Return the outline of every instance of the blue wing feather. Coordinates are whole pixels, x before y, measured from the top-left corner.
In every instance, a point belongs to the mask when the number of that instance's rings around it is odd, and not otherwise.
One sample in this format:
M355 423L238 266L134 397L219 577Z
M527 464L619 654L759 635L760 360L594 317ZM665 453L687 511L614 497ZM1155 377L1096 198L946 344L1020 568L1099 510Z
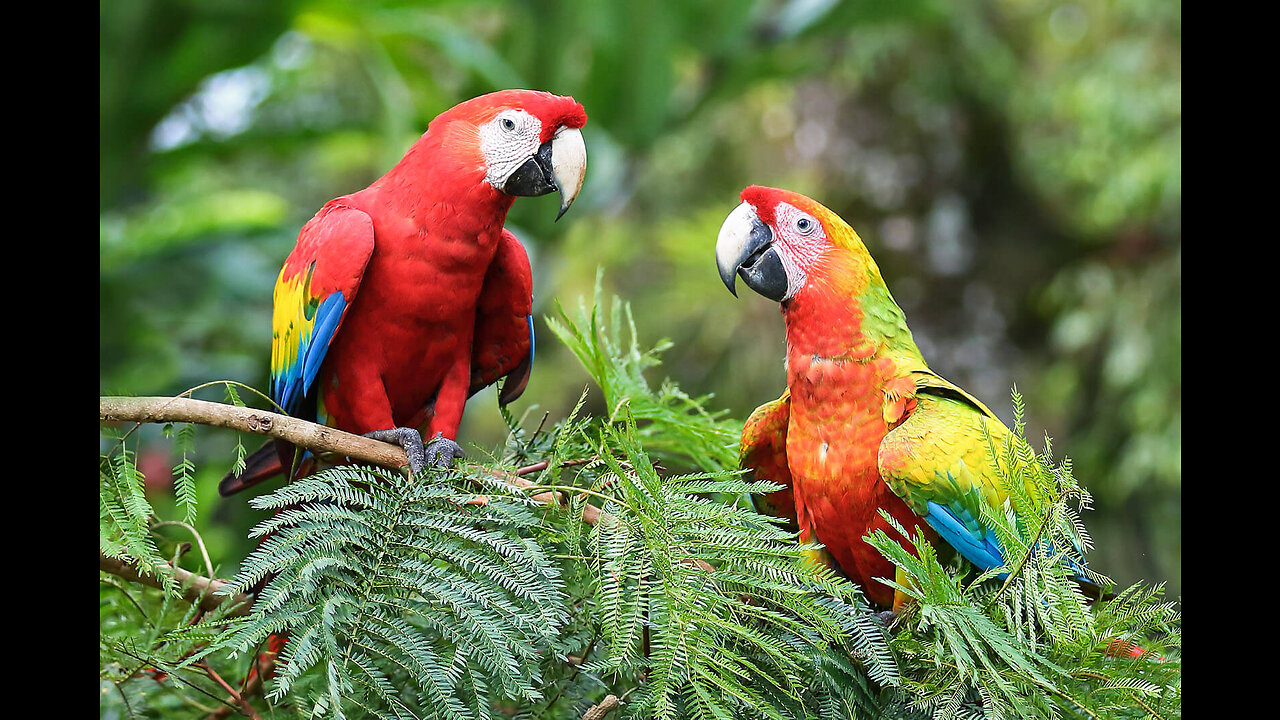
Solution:
M357 291L375 244L372 219L364 211L348 204L351 198L345 197L328 202L301 230L296 245L282 268L275 287L272 328L271 395L286 413L315 420L322 403L313 390L329 348Z
M1006 561L1004 553L994 532L988 529L983 533L981 527L967 510L955 505L944 506L929 500L927 504L929 512L924 518L932 528L958 552L982 572L1004 565ZM1069 558L1064 558L1064 562L1075 574L1075 579L1085 583L1094 584L1083 572L1082 565ZM1041 551L1051 555L1055 550L1052 544L1041 542ZM1001 579L1008 577L1007 571L995 575Z
M529 331L529 339L530 343L529 350L529 364L531 367L534 361L535 349L536 344L535 339L534 321L532 315L527 316Z
M339 291L329 295L318 309L311 344L308 349L304 364L302 393L308 393L320 368L347 305L343 296Z
M313 383L322 365L333 337L341 320L347 304L341 292L333 292L321 303L317 309L311 334L299 342L298 353L287 365L284 373L277 377L273 377L272 390L273 399L289 414L294 414L299 410Z
M988 530L983 534L977 525L969 512L960 507L944 506L929 500L927 506L929 511L924 519L958 552L982 571L986 571L1004 564L1004 556L994 532Z

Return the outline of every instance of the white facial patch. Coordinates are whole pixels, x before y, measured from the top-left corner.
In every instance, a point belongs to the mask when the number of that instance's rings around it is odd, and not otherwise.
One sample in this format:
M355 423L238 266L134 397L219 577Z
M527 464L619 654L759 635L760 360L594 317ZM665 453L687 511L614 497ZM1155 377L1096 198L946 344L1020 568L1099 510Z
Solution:
M494 119L479 127L480 147L487 168L486 179L494 188L500 188L510 176L529 158L535 154L540 146L541 121L523 110L509 109L501 112Z
M775 243L783 246L778 253L788 278L788 299L807 283L807 268L813 266L830 245L821 222L809 214L785 202L778 204L775 210L774 225Z

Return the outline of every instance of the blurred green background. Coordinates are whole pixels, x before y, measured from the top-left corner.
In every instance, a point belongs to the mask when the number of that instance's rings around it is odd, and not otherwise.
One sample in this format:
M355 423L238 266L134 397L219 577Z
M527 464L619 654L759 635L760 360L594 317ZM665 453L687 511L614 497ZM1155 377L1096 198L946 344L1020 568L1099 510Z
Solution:
M512 407L517 416L563 418L587 384L586 374L546 328L541 316L590 298L598 266L607 290L632 302L643 344L674 340L659 371L740 420L783 388L783 328L777 305L749 293L737 301L721 286L713 260L717 229L746 184L782 186L811 195L850 221L872 250L930 365L1011 420L1010 386L1026 396L1030 440L1049 434L1093 495L1094 565L1120 582L1165 581L1180 596L1181 363L1181 5L1150 0L900 0L726 0L706 3L513 1L378 2L218 0L116 0L100 3L100 387L102 394L173 394L210 380L231 379L267 389L272 286L301 226L327 199L363 188L395 163L437 113L468 97L512 86L573 95L589 111L587 184L573 209L556 225L554 199L517 201L507 223L528 246L534 270L539 352L530 387ZM241 498L216 503L216 481L231 465L235 436L205 428L197 435L203 511L199 524L215 560L231 565L249 549L243 534L256 517ZM460 437L475 458L502 445L504 429L491 389L473 398ZM140 436L143 465L160 504L167 491L172 444L149 427Z

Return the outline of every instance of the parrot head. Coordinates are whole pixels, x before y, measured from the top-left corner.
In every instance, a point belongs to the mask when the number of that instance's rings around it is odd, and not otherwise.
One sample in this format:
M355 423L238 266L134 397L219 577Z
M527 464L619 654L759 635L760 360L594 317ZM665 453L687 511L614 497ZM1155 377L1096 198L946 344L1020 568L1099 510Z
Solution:
M557 190L561 197L559 219L573 202L581 189L585 175L586 150L580 129L588 120L583 106L572 98L539 91L512 89L486 94L461 103L436 117L429 126L425 136L442 137L442 149L454 156L464 168L478 176L483 175L483 182L499 193L510 196L541 196Z
M859 259L867 255L865 247L854 231L836 214L810 198L787 190L750 185L741 194L742 203L731 212L721 227L716 244L716 258L721 280L736 297L736 277L741 276L747 286L764 297L781 302L789 300L808 286L813 277L822 277L834 256L851 256Z

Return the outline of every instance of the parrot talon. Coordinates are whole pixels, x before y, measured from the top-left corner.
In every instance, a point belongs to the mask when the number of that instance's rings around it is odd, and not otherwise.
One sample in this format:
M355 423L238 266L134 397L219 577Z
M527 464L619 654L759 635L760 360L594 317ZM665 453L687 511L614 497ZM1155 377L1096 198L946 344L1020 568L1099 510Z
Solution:
M898 619L898 615L890 609L882 612L872 613L872 617L879 621L886 629L890 629Z
M426 460L432 467L451 468L456 460L465 457L463 449L454 441L444 437L442 432L438 432L434 438L427 445L425 449Z
M405 427L397 427L386 430L374 431L364 434L365 437L397 445L403 448L408 458L411 472L415 476L420 474L427 465L427 456L425 451L421 434L416 429Z

